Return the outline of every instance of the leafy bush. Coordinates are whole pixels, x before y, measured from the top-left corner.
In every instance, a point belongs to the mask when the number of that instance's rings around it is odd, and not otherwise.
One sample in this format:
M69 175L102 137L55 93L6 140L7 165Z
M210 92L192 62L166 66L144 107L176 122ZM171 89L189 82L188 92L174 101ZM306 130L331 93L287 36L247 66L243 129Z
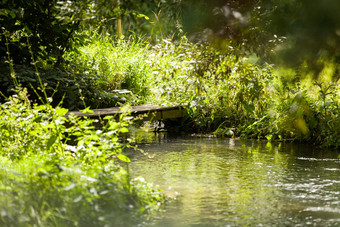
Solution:
M5 103L0 105L0 150L1 160L0 179L1 183L0 192L0 224L6 226L25 226L29 225L50 226L102 226L106 224L130 226L136 223L142 216L159 209L160 204L164 203L164 196L145 182L138 180L131 180L128 172L118 165L118 160L129 161L127 157L122 154L123 149L130 146L119 141L118 136L128 131L129 120L126 115L121 115L118 122L109 117L100 122L104 125L101 130L95 128L96 120L86 119L71 115L66 116L68 110L60 107L53 108L49 103L42 105L30 104L25 90L21 90L18 94L12 97Z
M166 41L162 44L155 46L155 57L150 59L152 65L154 69L152 84L151 83L152 93L149 99L163 103L171 102L178 103L187 103L189 114L194 122L197 130L204 131L212 131L222 124L228 127L235 127L243 122L247 122L257 117L261 117L262 111L268 104L268 98L263 91L265 90L272 76L269 67L261 67L249 64L245 59L241 59L237 57L237 52L231 47L223 51L217 51L213 47L202 44L192 44L184 38L181 43L177 44Z

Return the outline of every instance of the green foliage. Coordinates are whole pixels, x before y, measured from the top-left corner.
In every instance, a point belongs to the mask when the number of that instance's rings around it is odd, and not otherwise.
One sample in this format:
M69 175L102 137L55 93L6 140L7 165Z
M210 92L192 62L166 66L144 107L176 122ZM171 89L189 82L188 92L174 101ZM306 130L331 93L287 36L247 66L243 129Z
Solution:
M2 60L11 66L0 65L0 88L2 93L0 111L0 182L0 224L7 226L74 226L133 225L141 215L158 210L165 197L142 179L131 180L128 172L117 164L131 161L121 152L131 144L122 142L119 136L128 131L129 119L126 115L121 115L119 121L112 117L96 120L67 115L68 110L60 106L72 109L111 107L126 102L133 104L185 105L188 112L187 127L196 132L214 132L220 136L242 137L272 140L296 140L340 148L340 94L338 57L334 13L339 6L335 3L330 4L336 10L317 25L325 25L326 35L314 34L308 25L312 20L307 12L316 12L314 7L322 7L321 16L329 6L308 4L305 0L280 2L272 1L264 8L258 7L258 1L231 1L226 2L214 1L212 5L205 2L195 5L194 16L210 20L209 12L195 10L205 6L215 12L213 21L221 21L212 28L204 21L198 29L209 27L200 36L216 41L209 45L205 43L192 43L184 36L175 41L163 39L154 45L135 37L118 40L112 39L115 19L121 15L124 26L137 33L148 31L153 40L182 28L176 22L166 28L167 20L178 22L181 11L182 1L121 1L120 9L115 5L106 8L108 1L95 0L90 6L86 0L73 1L37 1L33 2L13 1L2 1L0 13L3 29L0 45ZM306 62L294 70L284 69L280 71L268 64L256 65L250 58L249 52L253 51L265 57L275 47L288 47L293 39L299 45L295 50L313 47L311 58L319 67L319 77L310 77L309 58L300 58ZM282 15L292 15L275 36L272 29ZM290 6L292 2L301 2L296 11ZM293 28L306 27L301 36ZM186 1L183 10L191 9L190 1ZM101 22L95 31L91 30L97 21ZM288 41L279 35L291 34ZM179 9L175 11L162 12L162 9ZM91 31L80 31L82 25ZM101 129L96 128L95 124L102 124ZM50 66L64 67L57 70ZM316 38L309 42L310 38L310 34ZM14 58L14 66L8 51ZM198 28L189 23L193 30ZM31 62L35 67L26 66ZM278 13L272 22L273 14ZM292 18L295 25L291 28ZM216 40L216 34L222 34Z
M78 10L63 10L60 4L64 3L55 0L47 1L40 0L38 1L25 1L19 0L11 1L3 0L0 5L1 12L0 15L2 33L0 40L0 52L1 56L5 56L7 51L5 50L6 38L10 41L10 46L13 62L21 64L28 64L32 62L31 56L29 48L31 48L35 54L36 58L44 60L56 66L61 63L64 52L69 49L80 40L74 37L74 32L79 28L81 17L78 12L85 6L80 1L76 1L78 6Z
M149 34L155 39L173 34L177 31L178 19L178 9L180 9L178 1L143 1L137 0L131 1L75 0L77 1L55 0L46 0L30 1L16 0L14 1L4 0L0 2L0 17L2 34L0 36L0 56L6 56L6 44L8 39L14 63L27 65L33 62L31 56L29 48L34 52L36 58L46 62L49 66L53 66L59 68L63 61L63 56L67 50L75 50L75 47L84 42L84 37L80 31L83 29L89 29L94 28L104 33L116 34L117 26L117 19L121 18L123 22L123 28L125 35L136 34L140 35ZM173 24L169 25L170 20Z
M280 46L275 54L279 53L284 61L290 65L295 66L308 62L309 70L319 72L323 69L323 65L319 64L321 59L329 61L333 61L339 64L339 49L340 47L338 26L340 22L338 15L340 8L340 2L329 0L289 0L285 1L269 0L264 0L263 5L262 12L267 12L268 16L265 20L269 22L267 29L278 35L282 35L287 37L287 41Z
M90 37L88 45L83 46L79 48L79 52L71 52L66 55L66 59L69 63L68 68L72 71L83 74L85 76L98 75L97 81L99 85L99 90L107 92L113 92L117 95L129 94L129 90L134 95L130 98L130 102L143 102L144 97L148 96L148 87L144 85L149 84L148 80L150 79L147 74L151 71L148 62L147 64L148 54L150 54L149 46L138 39L123 40L113 41L110 36L102 36L95 33ZM111 103L102 104L109 107ZM132 99L135 95L137 99ZM103 102L103 100L98 100L99 102ZM121 99L120 102L125 101Z
M299 67L302 65L308 65L307 70L314 73L315 78L323 69L323 61L332 61L339 66L339 56L340 40L338 11L340 10L340 2L331 0L287 0L283 1L279 0L249 0L241 1L229 0L221 1L217 0L207 1L200 0L196 1L183 1L183 19L182 21L183 29L189 37L196 40L207 41L217 44L216 46L221 49L225 48L224 42L231 40L239 45L239 50L242 50L242 54L255 54L261 57L261 61L280 63L287 66L294 67ZM335 74L335 81L339 74ZM295 76L300 76L304 74L298 74Z
M184 104L189 114L188 128L195 131L206 132L216 131L215 134L232 137L239 136L275 140L299 140L308 141L329 146L339 146L338 131L339 85L332 79L337 71L337 65L331 61L323 63L325 67L318 81L313 81L309 76L295 76L308 73L303 66L297 71L284 69L280 72L272 66L267 64L259 65L253 64L251 58L243 57L243 46L238 46L231 42L224 42L225 47L218 50L211 45L190 42L184 37L179 41L164 40L155 45L133 40L114 42L104 37L98 40L94 38L93 43L80 48L81 52L68 55L68 61L72 64L76 61L74 68L83 73L87 71L100 76L102 81L109 81L113 89L127 88L133 92L138 101L133 103L147 103L163 105Z
M153 47L157 51L154 58L150 59L154 70L152 82L152 97L149 99L163 103L171 102L180 103L187 103L189 112L198 130L209 131L216 129L222 123L229 127L233 127L237 125L242 121L246 121L261 115L261 111L266 107L268 101L263 91L272 76L269 68L263 68L249 64L245 59L237 59L237 51L230 46L226 51L217 51L213 48L206 45L200 44L194 45L183 39L179 46L167 41L162 45Z
M118 140L118 135L128 132L129 118L125 115L121 115L118 122L109 116L99 122L104 125L100 130L95 128L96 120L81 118L71 115L67 115L68 110L60 107L54 108L48 103L41 105L36 104L30 105L25 90L21 90L16 96L10 97L8 101L0 106L0 149L1 161L0 178L1 184L0 191L1 209L0 224L6 226L25 226L29 225L50 226L102 226L106 224L130 226L142 217L141 216L159 208L164 199L163 195L157 190L152 189L150 185L138 180L131 180L128 172L118 165L118 159L126 162L130 160L121 153L125 147L130 147L129 143L124 144Z
M252 134L260 138L265 135L268 140L282 140L286 139L293 140L307 141L311 143L322 144L325 146L333 146L337 147L340 145L339 130L339 87L337 83L329 82L321 79L313 84L311 79L297 80L295 84L287 84L286 75L278 78L274 86L275 89L270 94L272 98L273 102L266 113L265 117L249 126L242 132L246 136ZM326 84L329 92L327 95L323 88Z
M170 36L175 36L178 32L179 23L182 9L181 5L181 1L176 0L168 1L148 0L150 1L136 0L124 0L114 1L97 0L92 1L93 11L91 19L86 23L87 27L94 28L104 33L110 33L113 37L116 33L117 29L117 18L120 17L122 21L123 35L127 37L131 35L143 36L145 35L152 40L158 40ZM117 6L119 1L119 7Z
M229 46L229 50L219 51L205 45L194 45L183 42L178 45L166 44L167 50L163 50L156 64L159 75L166 75L154 77L152 86L155 91L152 100L159 98L160 103L168 101L188 104L189 114L196 128L203 132L219 129L215 132L232 137L236 135L253 138L265 138L271 140L298 140L338 147L340 142L339 137L339 86L334 76L338 66L332 62L324 63L325 67L319 76L318 81L313 82L312 76L304 76L306 79L299 79L287 69L279 72L269 65L252 65L247 58L239 58L238 48ZM164 68L159 66L162 61L166 61L169 66ZM301 70L297 73L306 73ZM290 82L288 78L294 79ZM166 69L165 73L162 69Z
M82 109L86 107L96 108L117 106L119 103L123 103L132 98L129 91L119 90L110 90L108 85L109 81L100 80L100 76L95 74L77 73L71 71L55 69L39 69L39 74L47 96L52 98L51 105L56 106L61 103L63 107L73 110L74 109ZM12 68L16 71L16 79L22 86L27 88L29 94L28 99L33 103L43 103L40 97L45 97L40 87L40 82L37 77L37 73L34 68L23 65L16 65ZM16 85L11 77L10 68L4 64L0 64L0 73L3 75L0 78L0 89L5 96L10 96L14 94ZM0 96L0 101L4 102L4 98Z

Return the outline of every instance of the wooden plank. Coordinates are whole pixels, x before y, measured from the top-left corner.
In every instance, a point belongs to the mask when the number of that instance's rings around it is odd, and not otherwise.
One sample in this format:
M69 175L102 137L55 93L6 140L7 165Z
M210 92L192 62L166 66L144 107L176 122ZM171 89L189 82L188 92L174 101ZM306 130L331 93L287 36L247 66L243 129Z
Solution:
M132 106L131 109L131 115L135 116L138 115L146 115L141 117L143 121L152 120L160 120L185 117L186 113L186 112L184 108L180 106L161 107L156 105L142 105L138 106ZM95 117L102 117L106 116L119 114L122 113L121 109L118 107L111 107L113 108L94 109L93 108L92 113L85 113L78 111L71 111L67 114L73 114L78 116Z
M187 114L186 110L182 108L183 109L179 109L161 110L159 112L159 110L147 113L146 112L142 118L141 116L141 120L146 121L154 121L170 119L181 118L186 116Z

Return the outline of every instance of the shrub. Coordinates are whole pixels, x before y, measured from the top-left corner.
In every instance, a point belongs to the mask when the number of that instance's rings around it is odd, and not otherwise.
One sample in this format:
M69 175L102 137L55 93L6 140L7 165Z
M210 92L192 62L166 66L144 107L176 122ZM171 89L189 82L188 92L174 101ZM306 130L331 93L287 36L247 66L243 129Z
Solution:
M128 172L118 165L118 160L129 162L128 158L122 154L123 149L131 145L120 142L117 136L128 131L129 119L123 114L118 121L108 117L102 123L104 127L100 130L95 128L94 123L99 120L88 119L70 115L66 116L68 110L60 107L53 108L48 102L42 105L29 103L25 89L9 99L6 103L0 105L0 152L1 160L0 179L1 183L0 192L0 224L6 226L25 226L29 225L50 226L101 226L108 224L130 226L136 223L142 216L159 209L160 205L164 202L164 196L144 181L130 179Z

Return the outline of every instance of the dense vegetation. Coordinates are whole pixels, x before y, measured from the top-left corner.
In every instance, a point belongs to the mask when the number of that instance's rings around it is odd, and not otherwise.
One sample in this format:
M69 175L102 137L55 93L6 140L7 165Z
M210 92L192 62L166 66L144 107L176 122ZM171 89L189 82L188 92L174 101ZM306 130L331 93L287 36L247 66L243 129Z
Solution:
M141 215L146 215L159 208L164 201L164 196L141 178L131 179L128 171L117 165L118 159L129 163L129 158L121 154L122 150L130 145L119 140L119 135L128 131L129 120L124 114L117 122L111 116L101 120L103 125L102 129L95 129L93 123L99 120L81 119L73 115L65 116L68 110L60 107L53 108L48 102L41 105L30 105L24 88L0 107L1 138L0 136L1 162L0 177L1 181L0 196L2 204L0 222L4 226L25 226L30 225L51 226L104 226L105 224L130 226L141 222Z
M100 131L93 126L93 120L67 116L68 109L88 109L117 106L124 104L135 105L148 103L161 105L184 104L188 111L188 117L180 129L231 137L257 138L271 140L307 142L336 148L340 148L340 136L339 33L337 11L340 7L337 2L324 0L315 5L306 0L294 0L282 2L274 0L222 1L164 1L118 1L113 4L101 0L53 1L5 1L0 4L1 35L0 46L0 86L1 164L0 177L2 184L0 191L1 205L0 223L7 226L44 225L97 225L126 223L127 219L133 224L141 215L157 209L165 197L141 180L131 181L128 172L117 165L117 160L130 161L121 152L131 144L119 140L119 135L126 132L130 120L126 115L117 120L103 121L104 126ZM106 207L112 207L112 213L106 213Z
M254 138L265 138L271 140L298 140L311 142L328 146L339 146L339 85L332 78L338 66L330 62L325 62L325 67L315 81L312 76L297 77L298 70L289 70L281 68L276 68L268 64L256 65L250 57L239 55L237 48L230 46L224 50L217 50L207 45L191 43L184 37L176 43L164 40L156 45L150 45L140 40L127 40L114 43L107 37L92 36L92 44L80 47L79 53L72 53L65 58L71 62L76 62L68 69L80 74L99 75L100 84L112 90L129 89L133 95L126 97L130 103L135 104L150 103L162 105L170 105L174 103L184 103L187 107L190 119L189 124L194 125L196 130L202 133L213 132L220 135L239 136Z

